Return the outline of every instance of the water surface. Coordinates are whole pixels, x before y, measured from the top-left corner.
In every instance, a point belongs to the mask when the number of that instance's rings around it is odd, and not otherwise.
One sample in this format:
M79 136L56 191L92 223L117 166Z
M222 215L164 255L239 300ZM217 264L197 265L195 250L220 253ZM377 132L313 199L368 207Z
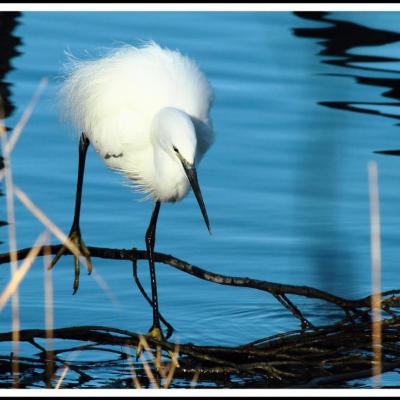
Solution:
M382 290L397 288L400 230L400 158L378 155L373 151L399 148L399 87L400 13L303 13L269 12L249 13L127 12L103 13L64 12L60 13L24 12L14 32L23 42L17 47L21 54L12 59L13 70L6 75L15 109L6 121L7 126L14 127L42 77L47 75L50 80L12 155L13 179L57 225L67 233L72 222L77 165L77 135L60 121L55 103L56 91L62 76L66 50L79 57L94 56L121 42L136 44L141 40L154 40L167 47L179 49L196 60L207 75L215 91L212 117L217 140L199 168L199 177L213 231L209 236L192 193L180 203L161 206L156 249L217 273L316 287L350 298L366 296L371 292L369 210L367 164L372 159L378 163L382 232ZM200 344L236 345L297 327L297 323L271 295L247 289L226 287L202 281L160 264L157 269L160 310L176 329L175 338ZM72 297L73 266L72 257L64 257L53 271L55 326L104 325L144 332L151 326L151 310L133 283L129 263L94 259L95 272L107 283L113 302L92 277L82 273L79 292ZM81 226L84 239L88 245L121 248L144 247L144 235L151 213L152 203L139 203L140 196L123 185L121 177L105 167L91 148L87 158ZM22 328L44 327L43 294L43 266L40 260L31 270L20 287ZM18 247L29 247L43 228L18 201L16 207ZM325 322L319 305L296 299L309 314ZM6 308L0 319L1 331L10 330L10 308ZM139 264L141 280L149 290L147 262ZM1 252L7 251L6 229L0 228ZM9 276L7 267L2 267L0 283L5 286Z

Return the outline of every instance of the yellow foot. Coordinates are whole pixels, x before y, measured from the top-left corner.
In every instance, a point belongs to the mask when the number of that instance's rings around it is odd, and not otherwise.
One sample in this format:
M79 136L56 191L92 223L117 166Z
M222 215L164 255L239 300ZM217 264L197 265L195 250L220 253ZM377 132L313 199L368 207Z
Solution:
M147 336L159 341L163 340L164 338L163 334L160 328L158 327L152 327L148 333Z
M160 327L153 326L149 331L146 336L140 338L136 351L136 360L138 360L142 354L143 350L150 351L150 347L146 339L146 338L150 338L159 341L164 341L164 336ZM156 370L159 372L161 368L161 346L157 344L156 349L156 356L154 362Z
M90 253L81 237L80 233L79 229L71 229L69 236L69 240L77 247L80 252L80 254L84 256L86 260L86 267L89 274L91 273L93 268L90 256ZM73 294L75 294L78 289L79 285L79 280L80 268L79 257L74 254L74 273ZM49 265L48 268L49 269L53 268L54 266L65 252L67 251L68 247L64 244Z
M138 360L142 354L143 350L150 351L150 347L146 339L146 338L150 338L154 339L158 341L164 341L165 339L162 330L158 327L153 326L145 336L141 336L136 350L136 360ZM154 360L154 364L157 372L161 372L161 346L157 344L156 349L156 356ZM168 350L168 355L176 368L180 367L178 360L178 354L173 351Z

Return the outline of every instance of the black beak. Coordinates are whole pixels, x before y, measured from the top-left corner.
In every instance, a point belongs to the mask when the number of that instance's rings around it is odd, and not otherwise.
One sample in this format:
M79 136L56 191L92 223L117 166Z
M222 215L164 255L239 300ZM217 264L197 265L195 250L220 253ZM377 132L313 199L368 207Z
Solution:
M192 165L187 162L184 158L180 156L180 161L181 161L186 174L189 181L198 203L200 208L206 225L210 234L211 234L211 229L209 221L204 202L202 196L198 181L197 176L196 168Z

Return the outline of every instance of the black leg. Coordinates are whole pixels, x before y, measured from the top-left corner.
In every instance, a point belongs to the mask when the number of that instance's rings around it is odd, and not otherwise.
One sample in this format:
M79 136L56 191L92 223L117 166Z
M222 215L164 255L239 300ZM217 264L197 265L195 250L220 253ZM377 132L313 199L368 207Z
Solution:
M71 230L71 232L74 228L79 231L80 229L79 225L82 193L83 180L87 150L90 144L89 140L84 133L81 134L79 145L79 153L78 172L75 205L74 218Z
M140 291L149 304L153 307L153 305L152 301L144 289L139 279L137 272L137 261L135 258L133 261L132 268L134 280ZM167 333L165 339L168 339L172 334L174 330L174 329L170 323L163 317L161 313L159 313L159 317L161 322L165 325L167 329Z
M84 133L82 133L79 144L79 154L78 173L76 191L74 218L69 234L69 238L77 247L86 260L87 269L89 273L92 271L92 265L89 252L81 237L79 221L80 221L80 213L82 193L83 180L87 149L90 143L89 140ZM75 294L79 285L79 276L80 270L78 257L74 255L75 278L74 276L73 293ZM53 267L67 250L65 244L59 251L49 265L49 269Z
M158 330L161 334L160 321L158 309L158 301L156 279L155 269L154 262L154 248L155 242L156 226L161 203L158 201L156 201L154 207L148 229L147 229L145 238L148 255L149 263L152 294L153 318L153 324L150 330L150 332Z

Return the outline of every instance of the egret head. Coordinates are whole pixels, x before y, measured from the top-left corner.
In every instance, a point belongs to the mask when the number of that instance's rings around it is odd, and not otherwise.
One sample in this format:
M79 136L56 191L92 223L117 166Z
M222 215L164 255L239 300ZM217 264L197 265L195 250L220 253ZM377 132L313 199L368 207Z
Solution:
M160 110L154 118L152 126L152 138L153 144L160 147L175 162L181 165L188 179L197 200L207 227L211 234L211 229L197 177L195 165L197 141L195 128L189 115L183 111L172 107L167 107Z
M194 164L195 159L197 142L195 130L192 122L188 114L181 110L171 107L165 107L158 112L154 118L152 128L153 133L152 137L155 144L160 146L174 161L180 163L180 160L177 156L176 149L178 150L180 155L190 164Z

